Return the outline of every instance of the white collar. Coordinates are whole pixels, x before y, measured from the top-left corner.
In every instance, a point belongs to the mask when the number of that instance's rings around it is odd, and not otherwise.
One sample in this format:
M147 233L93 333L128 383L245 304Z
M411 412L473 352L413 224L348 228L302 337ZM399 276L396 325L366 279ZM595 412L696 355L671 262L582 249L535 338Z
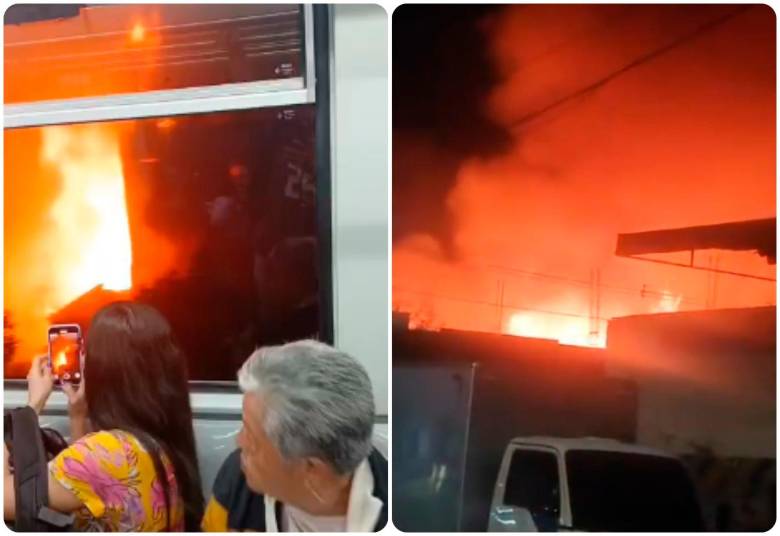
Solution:
M373 495L374 483L374 478L369 465L368 460L364 460L358 467L354 473L351 485L346 518L346 532L373 532L383 505L382 501ZM267 532L280 532L276 516L276 499L272 497L264 495L266 528Z

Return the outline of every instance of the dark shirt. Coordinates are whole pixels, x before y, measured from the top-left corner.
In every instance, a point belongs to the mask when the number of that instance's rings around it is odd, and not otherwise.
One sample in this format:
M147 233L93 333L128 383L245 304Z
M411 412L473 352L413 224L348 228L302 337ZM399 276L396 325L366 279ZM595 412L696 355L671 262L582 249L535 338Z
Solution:
M249 489L240 466L240 451L236 450L229 455L219 470L212 489L212 496L206 509L202 526L203 530L209 532L244 531L266 531L265 506L264 496ZM375 448L367 459L374 479L373 495L383 503L374 531L379 531L386 525L388 512L387 483L387 461ZM276 501L277 526L282 527L282 502Z

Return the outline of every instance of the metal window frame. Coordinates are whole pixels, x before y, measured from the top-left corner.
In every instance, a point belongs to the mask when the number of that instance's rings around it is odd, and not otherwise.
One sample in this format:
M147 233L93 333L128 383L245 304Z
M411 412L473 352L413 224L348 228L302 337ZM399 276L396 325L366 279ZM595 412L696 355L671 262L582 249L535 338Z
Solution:
M500 468L497 482L501 484L494 490L493 502L491 510L498 504L505 504L506 485L515 453L520 451L527 452L541 452L553 456L557 470L559 490L559 512L558 521L559 525L571 526L571 512L568 497L568 485L565 467L563 460L566 454L554 446L530 443L511 443L505 452Z
M313 8L312 4L303 4L304 60L304 76L280 80L268 80L136 93L3 105L3 128L18 128L102 121L111 121L188 114L194 114L314 103L316 94Z
M332 11L329 5L319 4L313 9L316 30L310 43L317 51L318 64L307 64L307 71L310 67L313 75L319 82L316 87L317 100L315 126L315 167L316 189L317 235L319 255L319 295L320 339L330 344L335 344L335 324L336 320L333 245L333 179L334 174L332 141L333 133L332 107L333 51L332 34Z

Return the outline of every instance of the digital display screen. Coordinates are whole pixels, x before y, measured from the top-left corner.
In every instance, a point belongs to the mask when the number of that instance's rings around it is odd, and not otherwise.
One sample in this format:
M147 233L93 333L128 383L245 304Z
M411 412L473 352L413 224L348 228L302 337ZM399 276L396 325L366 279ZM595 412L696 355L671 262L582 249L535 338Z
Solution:
M80 362L79 357L81 350L81 336L79 332L71 329L57 329L49 332L50 362L53 375L57 380L77 383L81 380Z

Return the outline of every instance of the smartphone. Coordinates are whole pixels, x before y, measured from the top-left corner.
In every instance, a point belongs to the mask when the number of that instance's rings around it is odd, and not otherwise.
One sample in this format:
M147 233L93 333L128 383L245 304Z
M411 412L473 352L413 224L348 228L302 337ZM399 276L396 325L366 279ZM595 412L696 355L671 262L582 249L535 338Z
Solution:
M48 330L49 364L56 383L66 382L77 385L81 380L82 358L82 334L79 324L59 324L50 326Z

